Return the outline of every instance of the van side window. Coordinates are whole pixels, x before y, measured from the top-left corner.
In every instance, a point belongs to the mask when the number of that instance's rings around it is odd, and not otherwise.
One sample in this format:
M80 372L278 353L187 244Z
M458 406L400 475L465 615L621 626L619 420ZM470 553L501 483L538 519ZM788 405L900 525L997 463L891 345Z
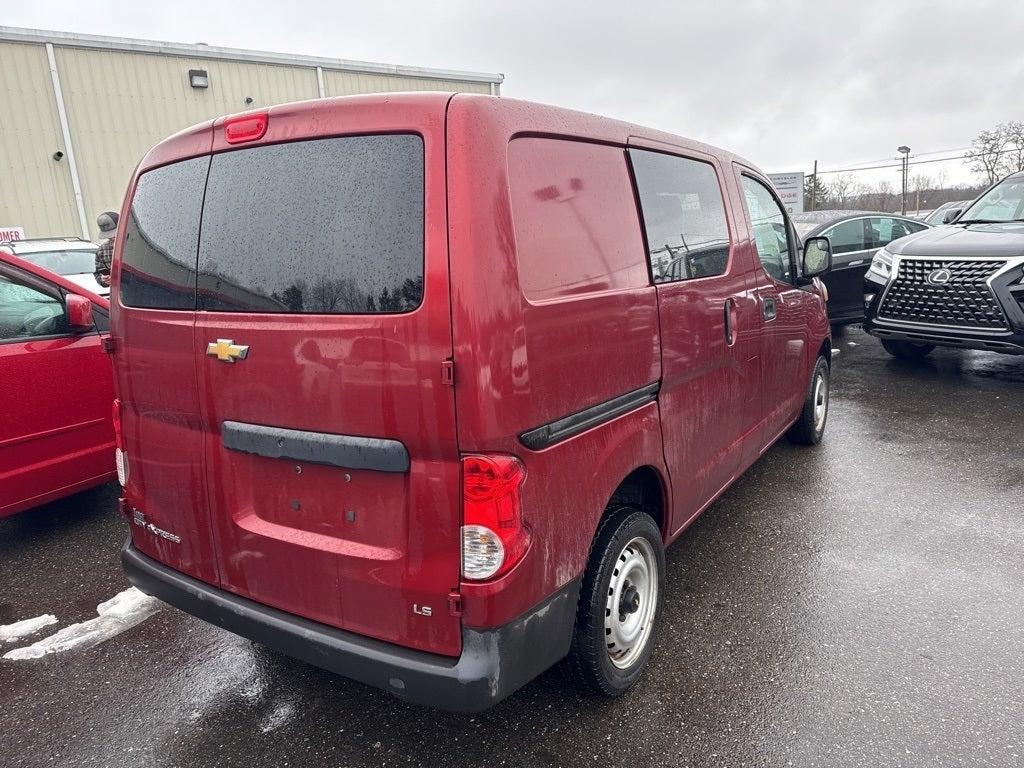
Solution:
M649 252L648 257L654 282L659 283L721 275L727 271L730 246L730 237L721 188L714 167L706 162L646 150L630 149L629 154L639 195Z
M198 304L199 310L275 313L369 314L409 312L420 305L424 291L424 145L420 135L394 134L328 138L257 147L221 153L213 156L205 197L199 253Z
M539 301L610 290L644 287L649 285L634 197L622 148L564 140L529 137L513 139L508 148L509 181L521 290L528 299Z
M765 270L772 278L781 282L793 284L793 252L786 218L782 208L774 196L762 182L743 174L742 181L744 197L753 231L755 246L759 259Z
M120 273L120 300L125 306L168 309L195 310L196 263L201 209L210 160L206 156L172 164L146 172L139 178L125 230Z

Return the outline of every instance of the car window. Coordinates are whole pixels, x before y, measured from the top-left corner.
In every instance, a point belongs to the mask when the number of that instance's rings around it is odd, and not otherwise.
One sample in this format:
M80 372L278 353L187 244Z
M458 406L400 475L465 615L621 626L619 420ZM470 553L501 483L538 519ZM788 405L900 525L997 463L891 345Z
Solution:
M42 252L31 252L20 254L20 258L63 276L69 275L92 274L95 270L95 249L89 250L78 249L74 250L58 250Z
M272 313L372 314L411 311L420 305L423 293L424 261L424 145L419 135L395 134L318 139L232 151L213 156L204 202L199 253L198 305L201 310Z
M195 273L201 208L209 161L207 156L176 163L146 172L139 179L125 230L120 273L120 300L125 306L168 309L195 309Z
M830 240L833 254L840 254L864 250L868 247L865 237L865 219L860 218L842 222L821 233Z
M752 227L756 250L760 261L765 270L770 276L779 281L792 284L794 271L793 264L793 251L788 232L785 215L781 206L766 186L754 178L743 174L742 181L744 197Z
M641 211L647 238L648 258L653 279L658 283L720 275L727 271L730 246L730 238L721 189L714 167L709 163L651 151L631 149L629 154L640 199Z
M909 221L901 218L879 217L868 218L869 248L880 248L893 241L927 228L923 223Z
M68 329L63 304L58 299L31 286L17 281L5 275L0 275L0 342L20 339L49 336L67 333Z
M547 300L596 292L649 286L648 270L644 255L634 194L622 148L572 141L529 137L513 139L508 148L509 183L520 285L525 296L532 300Z

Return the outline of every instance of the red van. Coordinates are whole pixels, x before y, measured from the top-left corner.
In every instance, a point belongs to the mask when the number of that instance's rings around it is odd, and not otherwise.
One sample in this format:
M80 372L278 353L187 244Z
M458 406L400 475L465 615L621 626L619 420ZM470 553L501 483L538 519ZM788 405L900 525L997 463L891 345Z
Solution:
M128 191L113 267L113 319L124 513L133 534L122 555L127 574L137 587L196 616L311 663L423 704L459 711L481 711L568 655L587 687L614 696L634 684L651 655L664 588L664 548L782 433L808 445L820 441L827 415L831 345L820 275L832 262L826 238L800 244L776 193L755 166L712 147L613 120L509 99L445 94L357 96L296 103L204 123L163 141L144 158Z

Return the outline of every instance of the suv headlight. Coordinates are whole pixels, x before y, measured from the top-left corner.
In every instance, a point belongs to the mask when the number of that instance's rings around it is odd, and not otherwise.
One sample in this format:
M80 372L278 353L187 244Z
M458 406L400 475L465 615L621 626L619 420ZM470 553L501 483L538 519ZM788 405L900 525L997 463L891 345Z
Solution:
M884 281L888 281L891 275L894 259L893 255L884 248L881 248L874 256L868 271Z

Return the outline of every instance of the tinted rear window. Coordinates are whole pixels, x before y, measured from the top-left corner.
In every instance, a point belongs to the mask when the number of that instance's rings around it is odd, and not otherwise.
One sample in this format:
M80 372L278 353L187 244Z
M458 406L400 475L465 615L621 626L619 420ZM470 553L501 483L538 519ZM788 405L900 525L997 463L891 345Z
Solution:
M206 310L302 313L375 313L411 311L421 303L423 287L424 190L424 159L422 138L413 135L380 135L313 140L227 152L213 157L206 191L199 256L198 307Z
M172 309L193 309L195 305L195 269L203 191L210 162L209 157L200 157L155 169L142 175L138 182L124 235L125 239L121 259L120 300L125 306Z

